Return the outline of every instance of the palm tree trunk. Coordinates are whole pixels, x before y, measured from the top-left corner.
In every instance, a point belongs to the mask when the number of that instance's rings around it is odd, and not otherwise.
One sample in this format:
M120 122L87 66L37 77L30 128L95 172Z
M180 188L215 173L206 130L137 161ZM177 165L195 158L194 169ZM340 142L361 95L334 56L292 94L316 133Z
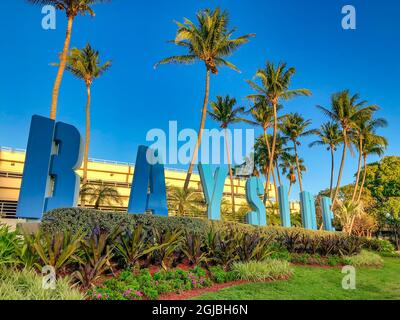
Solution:
M198 151L200 146L203 132L207 113L207 108L209 96L210 78L210 70L208 69L207 68L206 75L205 94L203 103L201 120L199 129L198 136L191 162L187 172L187 175L185 181L183 191L187 192L189 185L191 176L193 171L194 163L196 162L197 158Z
M266 173L266 183L264 195L264 199L263 201L265 206L268 197L270 180L270 175L271 171L269 166L268 169ZM271 158L271 151L269 142L267 134L266 128L263 128L264 132L264 137L267 148L267 153L269 158Z
M290 198L292 187L293 185L291 181L290 184L288 194L288 198Z
M334 171L335 164L334 155L334 147L331 146L331 169L330 186L330 196L331 200L333 196L333 187Z
M57 106L59 90L62 79L66 64L71 37L73 21L74 17L72 15L68 17L67 30L62 53L60 58L60 62L52 93L52 98L50 114L50 118L53 120L56 120Z
M231 197L232 209L232 213L235 214L235 206L234 187L233 174L231 166L230 152L228 139L227 130L225 127L225 133L224 131L225 137L225 144L227 153L228 167L230 176L231 190Z
M360 202L361 197L363 192L363 190L365 183L367 171L367 155L364 154L363 157L364 164L363 175L362 183L361 184L357 201L357 203Z
M294 147L296 163L298 175L299 182L300 192L303 192L303 188L302 179L301 171L299 161L298 155L296 142L294 140Z
M344 145L343 150L341 163L339 171L339 177L338 175L337 185L335 191L334 196L332 200L332 208L334 208L336 203L338 194L339 192L341 180L343 172L347 149L347 134L346 130L343 130Z
M275 198L276 202L278 202L278 195L279 197L278 193L277 184L275 173L274 170L274 166L272 169L271 175L272 174L274 184Z
M356 180L352 197L352 202L354 202L357 192L359 181L360 180L361 166L362 159L363 147L362 139L360 139L359 152L358 166Z
M269 155L269 172L271 172L273 171L273 167L276 144L277 128L277 122L278 124L277 117L277 101L273 101L274 122L273 137L272 146L271 151Z
M89 146L90 140L90 115L91 95L91 91L90 84L87 84L87 94L86 115L86 129L84 157L83 179L83 184L87 183L88 163Z
M281 176L280 175L278 162L276 160L275 165L277 173L278 180L279 184L279 186L282 186Z

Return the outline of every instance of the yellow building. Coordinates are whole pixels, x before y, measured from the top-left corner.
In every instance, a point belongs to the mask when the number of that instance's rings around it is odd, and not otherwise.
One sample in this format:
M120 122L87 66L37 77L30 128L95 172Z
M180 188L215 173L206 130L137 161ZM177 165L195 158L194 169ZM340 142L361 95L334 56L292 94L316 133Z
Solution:
M0 147L0 217L11 217L15 216L22 176L25 158L25 150ZM116 203L106 207L101 207L100 210L126 211L127 209L134 169L134 164L95 159L90 159L88 166L88 182L95 184L101 184L114 187L119 192L121 199L121 204ZM186 171L166 168L165 173L166 181L167 185L182 187L186 176ZM245 179L234 178L235 200L238 210L246 204L245 193ZM191 180L190 187L201 193L201 184L199 174L193 174ZM229 201L230 197L231 188L229 179L227 178L224 191L225 198ZM271 199L275 198L273 185L270 185L269 196ZM291 203L291 210L299 211L299 203ZM82 168L77 172L82 177Z

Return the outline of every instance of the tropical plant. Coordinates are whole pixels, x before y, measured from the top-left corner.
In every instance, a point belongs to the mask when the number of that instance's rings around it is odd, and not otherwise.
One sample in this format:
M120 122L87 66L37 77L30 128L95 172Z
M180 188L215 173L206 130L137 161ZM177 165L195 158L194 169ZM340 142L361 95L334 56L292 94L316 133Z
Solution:
M228 94L226 97L217 96L217 100L210 103L211 111L208 111L209 116L214 120L220 123L220 127L224 130L225 141L225 145L227 156L231 187L231 195L232 211L235 215L235 197L233 175L231 160L230 148L228 138L228 126L235 123L247 121L238 115L244 113L244 107L235 107L236 103L236 98L230 98Z
M281 156L280 160L281 162L279 166L282 170L282 173L287 176L286 177L289 181L289 187L288 196L290 197L292 186L297 182L296 173L295 174L296 168L300 168L300 175L302 175L302 173L306 171L306 167L304 165L304 160L300 158L296 158L296 156L287 152L284 152Z
M352 201L355 201L356 196L360 180L361 167L362 165L363 150L366 142L381 142L385 143L386 141L384 137L376 135L377 128L383 127L387 127L387 121L381 117L377 119L361 119L357 121L357 125L351 132L350 136L357 149L359 154L358 161L358 167L356 176L356 180L352 197Z
M338 201L338 205L337 216L339 220L344 232L350 235L352 234L352 230L354 222L356 218L356 217L363 213L363 208L361 204L350 201Z
M330 198L334 197L333 196L333 185L335 165L334 153L337 151L337 147L341 144L343 140L343 136L337 123L332 121L330 121L320 125L322 126L318 129L313 130L313 134L317 136L319 140L316 140L309 144L309 147L320 146L327 146L327 150L331 152L331 164L330 187Z
M167 271L171 264L173 256L176 251L181 244L183 239L182 234L183 236L183 230L167 231L161 231L154 229L153 233L155 237L155 243L157 246L157 250L155 251L156 257L160 262L163 269Z
M248 121L250 123L262 127L263 131L263 136L264 142L261 138L257 139L258 149L257 159L260 165L263 161L264 162L262 171L265 177L266 181L265 191L264 196L264 205L268 197L269 183L269 178L271 174L274 180L275 189L275 193L277 193L276 180L274 170L270 170L269 164L269 160L271 156L271 139L267 132L269 128L273 125L274 121L274 111L273 107L268 99L264 96L259 96L252 98L254 104L248 112L251 116L252 120ZM279 104L277 107L277 112L283 107Z
M111 206L117 204L122 204L121 196L116 188L109 186L102 184L104 183L98 182L100 183L87 183L82 186L80 191L81 201L83 203L89 203L94 205L94 209L99 209L101 206L106 205Z
M349 132L357 126L357 122L366 119L370 119L373 112L377 110L379 106L373 105L366 105L367 101L359 101L359 95L357 94L351 96L349 90L345 90L340 92L333 94L331 98L331 104L330 109L322 106L317 106L320 110L332 120L340 125L343 137L343 149L341 163L336 188L332 200L334 208L335 206L339 191L346 157L347 149L350 145Z
M297 171L298 181L299 179L300 192L303 192L302 176L301 171L299 160L298 151L297 147L301 144L299 138L312 134L313 130L306 130L309 125L311 124L311 120L305 120L300 114L296 113L291 113L283 117L280 124L280 128L281 132L286 139L292 141L293 145Z
M83 15L88 14L94 18L95 14L92 8L93 4L102 3L110 0L28 0L29 3L37 4L42 6L47 5L53 5L56 9L60 10L65 11L67 19L67 28L66 35L62 52L60 56L60 62L58 65L58 72L55 81L52 94L51 110L50 114L50 118L54 120L56 118L57 106L59 90L65 68L66 68L68 52L70 44L73 24L75 17L79 14Z
M217 264L222 266L225 271L229 269L234 261L239 259L237 244L238 243L237 238L239 235L234 229L230 228L221 229L216 232L213 245L211 251L211 256L210 260Z
M278 106L281 100L288 100L297 96L303 95L308 96L312 93L306 89L290 89L290 82L296 70L292 67L286 69L286 63L279 63L276 67L272 62L267 62L265 69L260 69L256 72L255 77L259 78L261 82L261 86L252 81L247 80L247 82L256 92L256 94L249 95L248 98L254 100L266 98L272 105L273 109L273 136L268 170L271 171L274 164L277 134L278 130L278 115L277 117Z
M384 263L383 259L377 254L366 250L362 250L359 254L352 256L347 257L347 258L352 266L356 267L383 267Z
M205 206L204 199L201 193L197 191L193 188L190 188L186 191L182 188L175 186L167 186L168 201L168 205L170 210L176 213L177 216L182 216L190 214L190 215L195 216L205 212Z
M138 266L140 258L151 253L155 250L157 250L157 246L154 246L150 243L146 241L145 236L143 229L143 225L140 224L132 228L129 228L120 235L115 245L115 249L116 255L121 257L125 267L132 268Z
M197 266L201 263L207 261L207 254L203 251L204 243L204 236L199 233L195 233L190 231L185 232L184 240L182 244L182 251L186 258L189 260L190 264Z
M272 259L261 261L239 262L235 262L232 267L232 272L236 274L239 279L256 282L260 281L271 280L287 279L293 274L293 270L290 266L289 262L280 260Z
M91 101L91 88L93 81L102 75L111 67L111 61L108 61L103 64L100 63L99 52L93 49L90 44L87 44L85 48L81 49L75 48L71 49L69 56L67 58L66 70L85 83L87 96L86 109L86 121L85 144L84 155L83 178L83 184L87 184L88 159L90 139L91 111L90 113Z
M72 285L72 281L70 277L58 277L56 280L56 286L54 290L51 290L43 288L43 276L31 270L26 269L20 270L8 269L1 273L0 274L0 300L60 300L85 300L85 295Z
M256 232L251 234L244 234L239 233L237 238L235 238L237 242L237 247L239 259L241 261L249 262L250 260L263 261L273 253L272 247L271 249L272 236L266 236Z
M71 231L67 230L66 231L54 234L48 233L38 232L34 237L33 245L40 259L42 266L53 266L56 273L70 264L79 260L77 253L84 235L82 232L75 233Z
M375 155L382 157L388 145L388 142L386 138L381 136L374 135L372 136L367 136L365 139L362 152L363 164L363 175L357 200L358 203L362 196L365 183L366 179L367 169L367 160L368 156Z
M197 24L186 18L183 23L177 22L178 28L175 39L171 43L187 49L187 54L183 55L173 56L162 60L155 65L173 63L190 64L199 61L204 62L206 69L206 75L205 92L201 118L197 141L195 147L190 166L189 166L184 186L185 191L188 189L191 176L200 146L206 118L209 95L210 79L211 73L215 75L218 74L218 67L222 66L226 66L239 72L238 68L224 58L230 55L242 45L248 42L250 37L254 36L254 34L247 34L234 39L231 37L236 29L228 29L228 13L217 8L216 10L207 9L199 11L196 15Z
M17 249L20 245L20 241L18 238L16 233L11 231L9 226L3 225L0 224L0 268L4 266L9 266L17 263L17 259L16 252Z
M82 287L87 288L93 286L95 281L108 270L113 271L113 266L111 260L114 255L115 241L120 232L119 229L115 229L111 232L106 232L102 231L97 227L86 240L82 241L81 249L82 250L79 269L72 274L80 281Z

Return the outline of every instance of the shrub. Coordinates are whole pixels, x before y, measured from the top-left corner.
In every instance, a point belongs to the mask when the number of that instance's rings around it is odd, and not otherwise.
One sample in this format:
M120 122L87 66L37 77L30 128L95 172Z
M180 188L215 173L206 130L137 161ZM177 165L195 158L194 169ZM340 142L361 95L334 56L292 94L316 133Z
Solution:
M179 269L172 271L168 271L162 270L151 275L148 269L143 269L138 273L134 273L130 271L123 271L118 277L107 281L102 285L88 291L89 298L93 300L140 300L144 298L153 300L158 298L160 294L168 292L179 292L183 290L189 290L195 288L203 288L211 285L211 280L207 278L206 273L203 269L197 267L191 270L186 271Z
M11 232L9 227L4 225L0 225L0 268L3 267L12 265L17 263L18 261L16 253L17 247L21 244L15 232Z
M133 228L125 230L118 238L118 240L115 245L115 250L118 258L122 259L123 266L130 268L137 266L140 258L152 252L157 249L157 246L152 245L151 242L145 240L145 238L143 230L143 226L140 224Z
M224 271L222 267L218 266L213 266L209 268L209 269L211 280L216 283L224 283L236 280L237 278L237 276L235 272L231 271Z
M34 252L39 256L42 267L45 265L54 267L56 272L65 267L69 264L77 260L76 254L83 238L83 234L79 232L74 233L70 231L66 230L67 231L52 234L50 233L45 234L39 231L37 234L33 235L24 234L24 240L31 246L33 246Z
M246 245L240 250L241 260L248 260L249 249L253 244L253 233L270 240L271 246L276 244L292 253L303 253L318 254L322 256L333 255L353 255L362 249L364 241L357 237L352 237L340 232L315 231L298 228L287 228L272 226L262 227L230 222L213 222L204 219L184 217L161 217L144 214L134 215L119 213L102 212L90 209L69 208L71 209L58 209L45 214L41 227L45 232L59 232L71 228L76 231L81 229L89 233L98 225L101 230L108 231L118 228L126 230L133 229L138 225L143 225L144 241L153 241L155 235L154 230L164 233L180 230L198 235L205 240L206 251L209 257L217 253L221 243L217 236L217 232L231 233L232 228L245 239ZM197 256L199 252L197 243L197 250L192 250L192 254L196 252ZM230 245L227 241L224 245ZM181 248L176 249L181 252Z
M84 295L78 290L71 286L70 278L59 278L56 282L56 290L47 289L43 289L42 284L42 276L35 273L35 272L26 270L18 271L10 269L0 274L0 300L84 300Z
M185 256L191 264L196 266L203 262L207 261L207 256L204 250L204 235L187 231L186 230L182 247L182 251Z
M385 264L384 263L383 259L377 254L366 250L362 250L359 254L352 256L346 258L349 260L349 264L350 264L356 267L381 267Z
M110 233L97 230L93 232L89 238L82 242L82 249L81 258L79 261L80 266L78 270L74 272L74 276L79 280L84 288L88 288L90 286L102 275L107 271L112 269L111 259L113 256L114 245L113 243L119 233L116 229Z
M293 270L287 261L277 260L271 260L259 261L260 262L254 261L244 263L242 262L235 262L232 267L232 272L234 272L239 279L251 281L255 282L258 281L273 280L286 279L292 275Z
M381 254L389 256L397 256L395 247L390 241L382 239L376 238L364 238L364 242L363 246L365 249L375 251L380 253Z

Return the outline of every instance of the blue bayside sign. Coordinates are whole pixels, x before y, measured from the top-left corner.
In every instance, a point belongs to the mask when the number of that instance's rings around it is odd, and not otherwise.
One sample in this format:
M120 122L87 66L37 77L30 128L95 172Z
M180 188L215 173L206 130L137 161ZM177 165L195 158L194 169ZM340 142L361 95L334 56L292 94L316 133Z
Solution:
M40 220L45 212L58 208L76 207L78 202L80 178L76 173L82 163L82 141L80 133L74 126L36 115L32 117L23 175L17 210L17 218ZM152 150L145 146L140 146L137 155L128 208L128 214L142 214L148 211L160 216L168 216L167 197L164 168L164 164L149 162L149 154L153 154L157 158L157 150ZM199 163L198 167L203 191L207 206L208 220L221 220L221 204L224 186L228 171L227 166L220 166L213 172L211 165ZM250 177L246 183L246 200L252 211L246 215L246 222L253 225L267 226L266 208L260 198L264 190L262 180L257 177ZM309 192L305 191L300 194L301 213L304 229L318 230L314 198ZM282 226L291 227L288 191L285 186L280 186L278 190L279 196L279 204ZM332 224L333 216L331 198L323 197L321 201L322 216L324 229L328 231L334 231Z

